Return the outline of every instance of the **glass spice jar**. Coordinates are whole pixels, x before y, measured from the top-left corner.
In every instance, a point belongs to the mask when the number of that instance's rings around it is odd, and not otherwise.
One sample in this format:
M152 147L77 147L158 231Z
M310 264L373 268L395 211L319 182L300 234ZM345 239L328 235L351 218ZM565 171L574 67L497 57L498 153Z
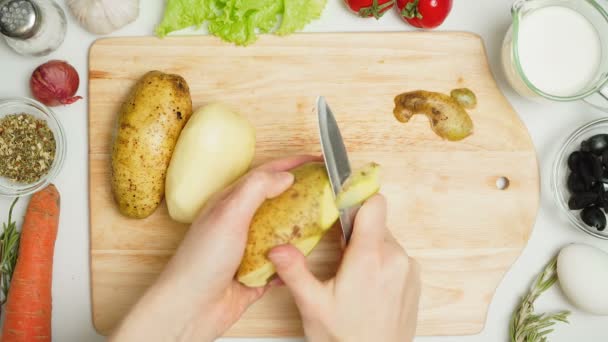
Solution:
M58 48L62 43L66 34L66 16L62 9L52 0L0 0L0 32L4 37L7 43L13 50L22 55L31 56L42 56L47 55Z

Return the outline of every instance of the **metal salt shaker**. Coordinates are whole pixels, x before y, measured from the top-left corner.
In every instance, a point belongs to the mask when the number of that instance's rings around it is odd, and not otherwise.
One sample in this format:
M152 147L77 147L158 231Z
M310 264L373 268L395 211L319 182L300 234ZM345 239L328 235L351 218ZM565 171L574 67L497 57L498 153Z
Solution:
M65 14L61 8L52 0L0 0L0 32L4 37L8 45L19 54L33 56L42 56L47 55L58 48L62 43L65 37L66 31L66 19Z

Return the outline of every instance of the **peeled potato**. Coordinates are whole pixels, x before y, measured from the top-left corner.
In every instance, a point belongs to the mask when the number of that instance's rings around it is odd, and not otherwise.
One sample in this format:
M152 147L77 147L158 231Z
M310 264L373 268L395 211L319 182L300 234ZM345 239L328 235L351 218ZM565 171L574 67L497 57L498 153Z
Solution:
M191 223L210 197L236 180L247 171L253 159L255 150L255 129L246 119L224 105L215 103L204 107L194 113L184 128L178 140L167 172L166 183L166 198L169 214L173 220L183 223Z
M377 180L379 179L380 166L376 163L369 163L360 169L356 170L346 181L343 185L343 188L336 198L336 206L339 208L346 208L354 206L360 203L362 198L366 199L368 197L378 191L379 183Z
M250 227L246 249L237 274L237 280L247 286L252 287L260 287L266 285L269 279L275 272L273 264L267 259L266 255L273 247L284 244L289 243L298 248L304 255L308 255L339 217L339 209L363 202L379 190L379 165L371 164L363 168L364 172L355 172L342 193L337 197L343 199L338 207L323 163L308 163L291 171L295 177L294 184L280 196L265 201L255 214Z

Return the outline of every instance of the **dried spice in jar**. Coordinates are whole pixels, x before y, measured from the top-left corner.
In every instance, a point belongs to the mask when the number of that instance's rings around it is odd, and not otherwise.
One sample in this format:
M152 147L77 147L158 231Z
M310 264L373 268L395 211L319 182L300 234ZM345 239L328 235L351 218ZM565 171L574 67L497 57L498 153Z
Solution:
M56 145L55 138L46 121L37 118L29 114L23 113L21 114L13 114L0 118L0 176L4 177L16 182L29 184L40 180L50 169L55 159Z

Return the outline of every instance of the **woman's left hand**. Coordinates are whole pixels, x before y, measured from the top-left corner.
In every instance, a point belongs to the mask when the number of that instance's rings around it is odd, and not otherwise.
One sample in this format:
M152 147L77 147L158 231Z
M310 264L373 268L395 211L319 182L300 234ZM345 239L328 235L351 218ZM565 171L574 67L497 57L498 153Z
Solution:
M304 163L318 159L311 156L300 156L273 161L252 170L234 185L224 191L208 204L190 228L183 241L163 272L114 333L110 341L212 341L220 336L234 324L249 306L260 298L268 288L248 288L237 282L234 277L244 253L250 222L257 209L266 199L278 196L293 184L293 175L287 171Z

